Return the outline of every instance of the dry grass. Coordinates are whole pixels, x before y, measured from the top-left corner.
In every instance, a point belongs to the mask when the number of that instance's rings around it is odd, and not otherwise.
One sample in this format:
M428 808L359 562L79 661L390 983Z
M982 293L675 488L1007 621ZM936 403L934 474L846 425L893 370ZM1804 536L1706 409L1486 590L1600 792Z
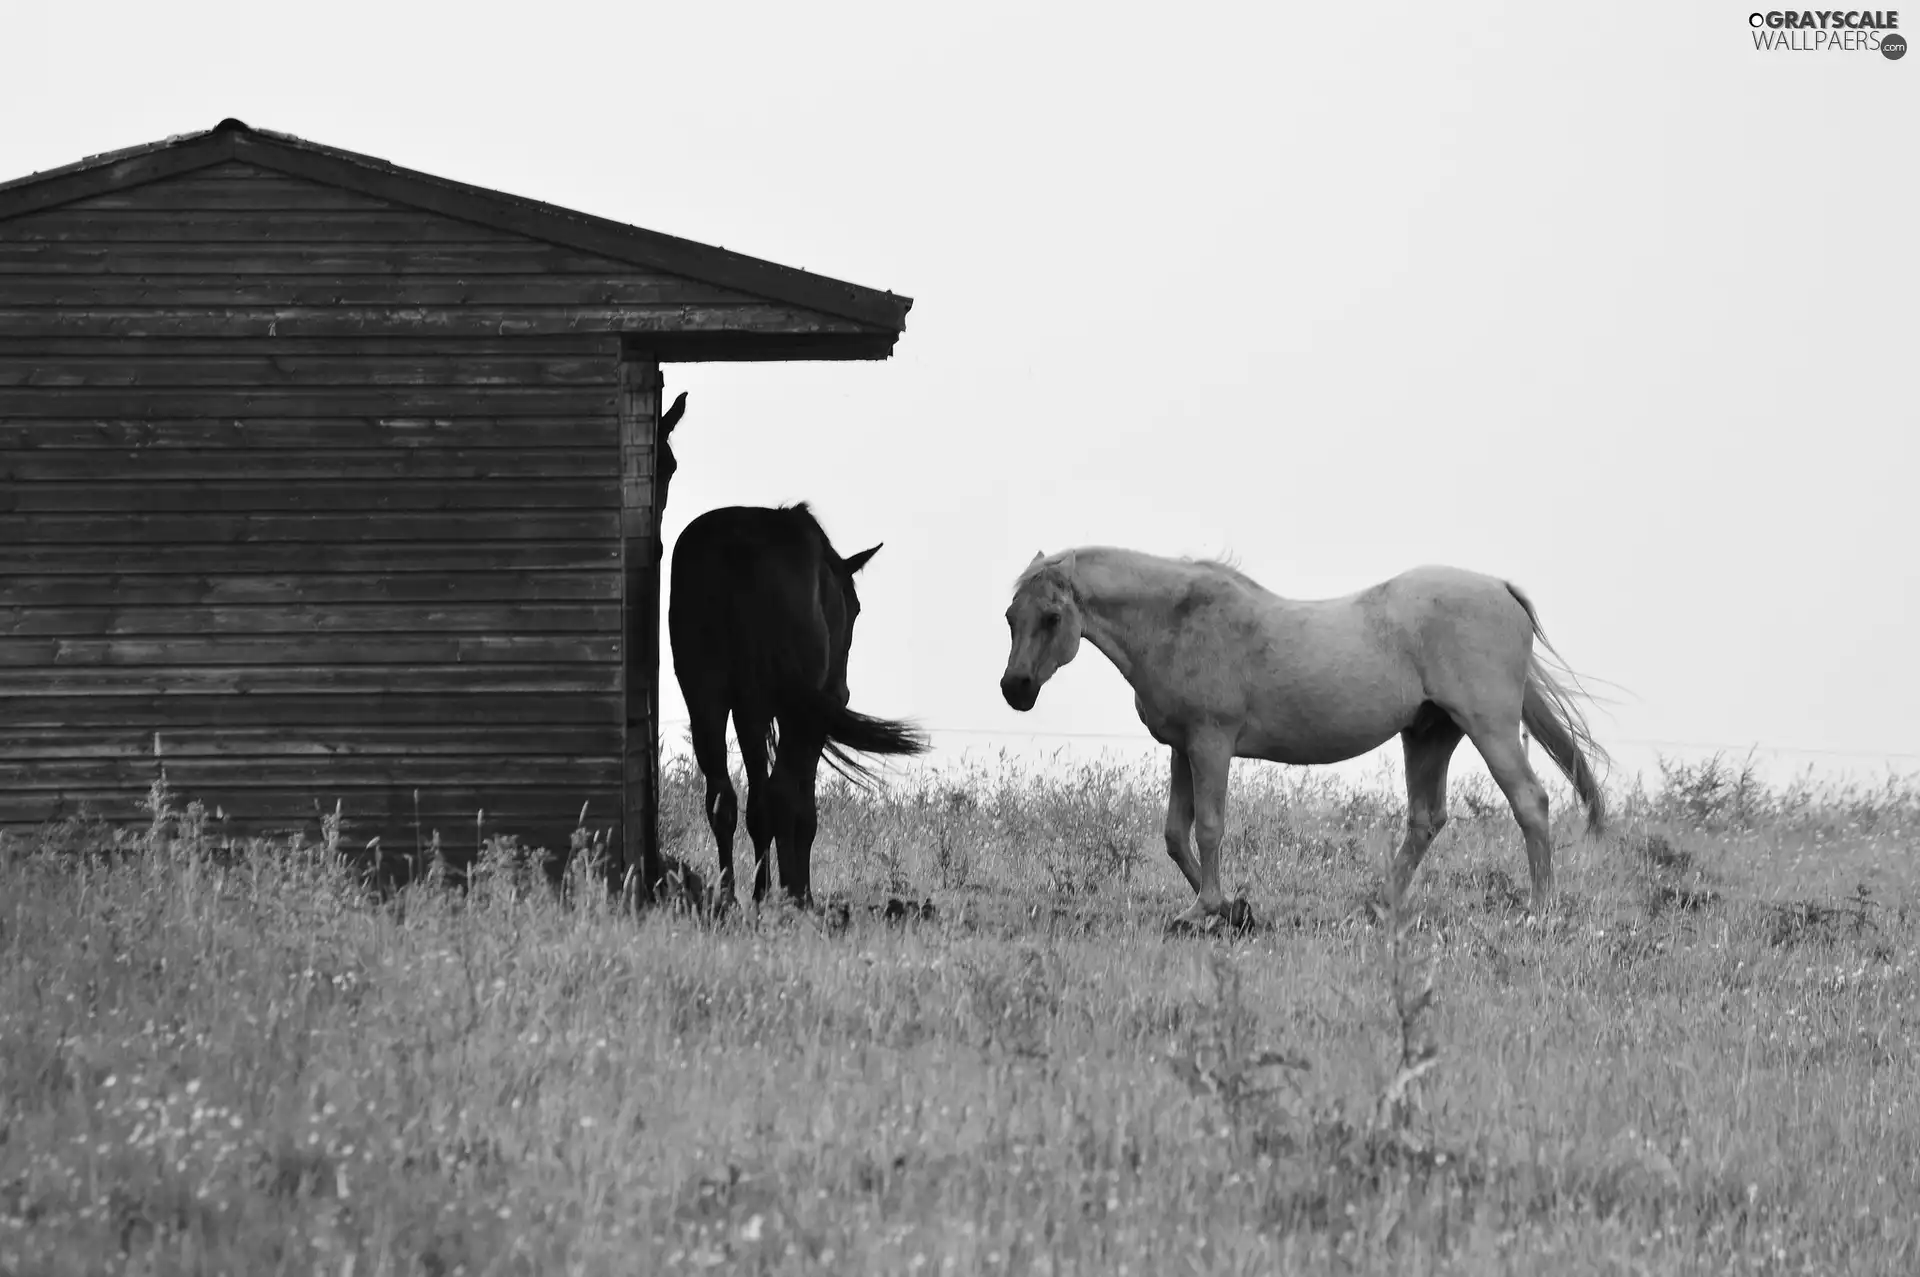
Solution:
M1562 908L1544 925L1523 918L1518 831L1491 794L1461 791L1399 926L1379 913L1379 864L1397 838L1398 798L1250 765L1240 771L1226 863L1267 924L1249 938L1174 939L1161 932L1186 890L1159 850L1161 776L1110 765L1056 776L1007 766L912 776L878 797L829 792L815 886L850 907L805 917L780 908L711 925L682 914L623 917L591 891L565 907L500 863L484 865L467 897L420 886L383 905L363 900L324 847L217 848L180 812L128 835L71 827L0 856L0 1272L630 1273L705 1269L760 1272L1909 1272L1916 1264L1916 845L1920 799L1914 790L1768 790L1720 769L1670 769L1656 792L1621 795L1621 834L1596 846L1562 831ZM710 865L694 787L675 769L667 822L682 856ZM932 898L938 913L899 924L868 907L889 894Z

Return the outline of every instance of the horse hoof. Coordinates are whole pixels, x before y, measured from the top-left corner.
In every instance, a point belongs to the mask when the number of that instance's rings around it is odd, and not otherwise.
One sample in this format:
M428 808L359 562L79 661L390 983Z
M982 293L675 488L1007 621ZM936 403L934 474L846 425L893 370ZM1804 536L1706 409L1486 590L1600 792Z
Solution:
M1255 915L1246 898L1242 896L1227 903L1222 917L1226 925L1237 931L1251 931L1257 926Z
M1219 913L1202 913L1192 910L1176 916L1167 923L1165 930L1167 935L1210 935L1225 931L1245 932L1253 929L1257 924L1253 911L1244 896L1224 903Z
M920 920L932 921L936 916L936 908L931 900L918 901L904 900L897 897L890 897L881 910L881 915L887 922L904 922Z

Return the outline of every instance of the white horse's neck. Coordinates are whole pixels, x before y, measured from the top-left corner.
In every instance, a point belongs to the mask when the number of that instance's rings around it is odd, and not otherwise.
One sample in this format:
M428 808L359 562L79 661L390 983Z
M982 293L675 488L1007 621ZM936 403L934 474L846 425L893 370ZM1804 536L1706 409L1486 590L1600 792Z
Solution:
M1060 563L1081 614L1083 637L1105 655L1131 684L1148 642L1167 634L1170 614L1193 570L1193 565L1119 548L1096 546L1073 549L1060 555Z

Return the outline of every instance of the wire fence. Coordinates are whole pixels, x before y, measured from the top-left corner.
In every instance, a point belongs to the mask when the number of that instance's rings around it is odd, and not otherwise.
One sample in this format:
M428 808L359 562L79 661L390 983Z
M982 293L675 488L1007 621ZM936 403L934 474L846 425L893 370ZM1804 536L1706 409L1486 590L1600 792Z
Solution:
M1779 757L1821 757L1889 762L1920 762L1920 752L1908 752L1785 745L1761 742L1689 741L1668 739L1612 737L1605 744L1653 750L1712 752L1735 755L1758 754ZM1161 748L1143 729L1136 732L1077 732L924 725L920 728L938 743L940 737L968 737L1012 741L1079 740L1124 743L1147 748ZM663 720L662 727L677 734L691 726L687 719Z

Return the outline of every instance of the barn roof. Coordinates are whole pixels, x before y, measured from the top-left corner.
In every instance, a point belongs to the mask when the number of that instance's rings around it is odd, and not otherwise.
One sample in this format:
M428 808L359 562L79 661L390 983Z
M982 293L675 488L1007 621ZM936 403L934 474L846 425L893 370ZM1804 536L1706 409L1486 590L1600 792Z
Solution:
M886 358L903 329L913 299L815 274L701 243L397 166L381 159L250 126L230 117L210 129L106 153L0 184L0 221L160 180L230 161L238 161L475 223L479 225L734 290L859 323L867 332L807 335L792 346L768 346L763 340L743 357ZM730 357L718 347L695 357Z

